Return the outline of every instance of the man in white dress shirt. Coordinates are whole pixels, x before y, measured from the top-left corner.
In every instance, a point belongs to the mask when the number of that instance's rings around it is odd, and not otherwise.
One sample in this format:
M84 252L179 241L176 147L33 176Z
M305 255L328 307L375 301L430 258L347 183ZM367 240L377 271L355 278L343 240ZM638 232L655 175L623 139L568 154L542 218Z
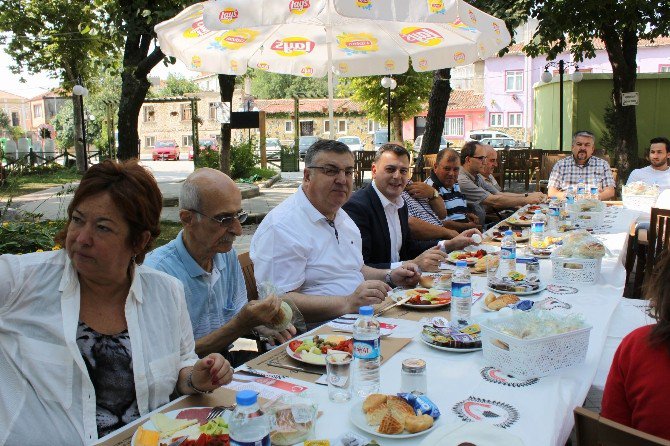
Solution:
M651 140L647 156L651 165L642 168L633 170L630 175L627 182L628 185L634 182L643 182L650 185L657 184L661 192L670 189L670 167L668 163L670 159L670 139L663 137L656 137Z
M250 255L254 265L254 272L258 283L270 282L293 299L308 323L324 321L349 313L357 313L360 306L379 304L383 302L391 288L389 284L412 286L417 283L420 274L416 265L410 263L394 269L376 269L363 264L361 235L356 225L341 208L351 194L353 182L354 159L348 147L342 143L330 140L320 140L313 144L306 152L303 183L296 193L271 211L260 224L251 241Z

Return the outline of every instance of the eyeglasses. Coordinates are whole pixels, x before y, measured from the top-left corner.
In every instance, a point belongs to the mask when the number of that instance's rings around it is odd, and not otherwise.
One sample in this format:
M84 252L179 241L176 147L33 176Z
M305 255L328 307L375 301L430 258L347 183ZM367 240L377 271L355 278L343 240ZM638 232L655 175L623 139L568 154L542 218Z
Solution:
M470 158L478 159L482 162L487 159L487 156L485 155L481 155L483 156L473 156Z
M240 224L244 223L248 217L248 213L244 211L241 211L232 216L228 216L217 218L212 217L201 212L193 209L189 209L189 211L196 213L205 217L217 223L223 227L228 227L232 225L234 220L237 219Z
M333 177L338 176L343 171L346 177L352 177L354 172L354 167L349 167L342 169L332 165L326 165L324 166L307 166L307 168L318 169L322 171L326 176Z

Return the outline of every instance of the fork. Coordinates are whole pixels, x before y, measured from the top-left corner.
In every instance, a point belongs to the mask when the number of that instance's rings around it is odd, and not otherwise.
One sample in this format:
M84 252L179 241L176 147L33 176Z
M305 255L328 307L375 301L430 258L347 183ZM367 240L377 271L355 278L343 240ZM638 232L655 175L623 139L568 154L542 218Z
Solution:
M233 411L236 407L236 404L233 404L229 406L214 406L208 415L207 414L206 421L209 421L220 416L221 415L227 410Z

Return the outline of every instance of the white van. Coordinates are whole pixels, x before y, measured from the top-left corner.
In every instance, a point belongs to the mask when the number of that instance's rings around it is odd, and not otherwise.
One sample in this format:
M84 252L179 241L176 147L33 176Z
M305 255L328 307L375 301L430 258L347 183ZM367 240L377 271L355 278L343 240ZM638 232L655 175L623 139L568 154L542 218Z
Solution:
M500 131L486 129L484 130L471 130L466 137L466 140L469 141L475 140L479 141L484 138L512 138L512 136Z

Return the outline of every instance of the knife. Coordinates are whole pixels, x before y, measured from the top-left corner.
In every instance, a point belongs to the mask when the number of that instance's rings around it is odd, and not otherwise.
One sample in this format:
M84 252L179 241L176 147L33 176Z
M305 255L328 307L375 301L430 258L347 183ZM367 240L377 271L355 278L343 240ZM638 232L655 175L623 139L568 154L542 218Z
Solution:
M375 318L376 317L384 313L388 310L392 308L403 304L410 300L413 296L408 296L398 301L393 304L388 306L374 314Z
M275 374L252 368L248 367L236 371L236 373L245 373L256 376L269 378L277 380L281 380L288 377L284 375Z
M270 365L270 366L280 368L298 372L302 372L305 373L318 375L320 376L324 374L324 373L312 371L298 367L288 365L280 364L267 364Z

